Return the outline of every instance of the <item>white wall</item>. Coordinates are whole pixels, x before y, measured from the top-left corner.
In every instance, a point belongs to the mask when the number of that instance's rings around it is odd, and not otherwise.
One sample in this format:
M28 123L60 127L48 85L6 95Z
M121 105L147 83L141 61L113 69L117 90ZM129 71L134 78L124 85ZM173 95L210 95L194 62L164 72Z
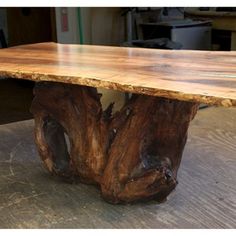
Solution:
M83 39L84 44L109 45L118 45L122 44L125 39L125 17L121 15L121 8L109 7L83 7L80 8L81 16L81 20ZM62 8L56 8L56 16L57 34L58 42L65 43L80 43L79 31L78 14L78 8L66 8L68 13L68 20L69 28L67 32L62 32L61 27L61 14Z
M62 8L59 8L59 7L55 9L56 17L56 21L57 37L57 41L60 43L68 43L73 44L80 43L79 40L79 36L78 17L77 8L66 8L68 13L68 31L64 32L62 30L61 26Z
M101 45L121 45L125 40L125 16L121 16L122 9L119 7L101 7L99 8L93 7L91 8L81 8L83 19L82 17L83 29L84 37L86 41L92 44Z

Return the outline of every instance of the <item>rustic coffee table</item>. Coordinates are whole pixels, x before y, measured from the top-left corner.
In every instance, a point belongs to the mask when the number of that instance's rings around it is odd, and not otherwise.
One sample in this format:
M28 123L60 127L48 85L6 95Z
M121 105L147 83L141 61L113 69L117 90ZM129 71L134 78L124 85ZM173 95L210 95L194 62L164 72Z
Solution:
M34 91L35 96L32 105L31 110L35 118L35 141L44 165L51 173L72 181L78 179L83 182L100 185L103 198L113 203L130 202L155 198L161 201L177 186L177 172L180 165L183 150L186 142L189 123L194 118L200 103L228 107L236 106L236 52L188 51L181 51L82 45L67 45L52 43L35 44L20 46L0 50L0 76L37 81ZM99 87L133 93L120 111L112 113L113 102L104 111L100 101L101 95L97 91Z

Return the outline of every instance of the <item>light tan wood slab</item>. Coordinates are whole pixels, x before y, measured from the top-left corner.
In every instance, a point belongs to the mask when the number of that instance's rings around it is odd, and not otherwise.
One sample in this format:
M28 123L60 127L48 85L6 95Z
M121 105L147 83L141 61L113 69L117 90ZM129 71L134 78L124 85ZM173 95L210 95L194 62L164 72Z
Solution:
M236 52L191 51L184 51L132 48L102 46L80 45L67 45L52 43L42 43L38 44L19 46L0 50L0 76L4 76L22 79L27 79L35 81L52 81L113 89L123 91L164 97L174 99L204 103L212 105L218 105L227 107L236 106Z

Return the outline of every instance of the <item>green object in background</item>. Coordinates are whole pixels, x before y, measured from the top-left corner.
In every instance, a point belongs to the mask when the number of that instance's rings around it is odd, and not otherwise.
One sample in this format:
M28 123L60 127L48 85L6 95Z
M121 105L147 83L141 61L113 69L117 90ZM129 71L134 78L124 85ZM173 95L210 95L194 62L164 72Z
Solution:
M82 8L78 7L78 20L79 30L80 44L83 44L84 40L83 42L83 35L82 20L81 13L81 9Z

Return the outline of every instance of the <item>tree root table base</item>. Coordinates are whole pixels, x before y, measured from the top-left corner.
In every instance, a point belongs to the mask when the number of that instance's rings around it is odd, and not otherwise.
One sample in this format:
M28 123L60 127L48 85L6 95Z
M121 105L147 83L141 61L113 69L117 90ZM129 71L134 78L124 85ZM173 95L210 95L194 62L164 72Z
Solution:
M199 51L183 50L166 50L86 45L69 45L54 43L38 43L40 44L22 45L0 50L0 77L5 77L31 80L37 82L34 99L31 110L35 118L35 137L39 152L45 166L51 173L72 181L77 179L84 183L96 184L101 188L102 196L111 203L130 202L154 198L162 201L175 187L177 183L177 172L180 165L182 153L186 142L188 126L196 113L199 103L228 107L236 107L236 52ZM128 93L134 94L119 111L114 113L112 104L103 110L100 100L100 96L95 88L103 88L122 91Z
M100 96L95 88L78 85L50 82L38 82L34 90L35 96L32 104L31 111L35 118L35 139L38 150L44 165L49 172L69 180L79 179L81 182L100 185L102 195L106 200L113 203L132 202L140 200L156 199L162 202L177 185L177 172L180 165L182 154L186 141L189 124L196 114L198 107L198 103L174 100L165 98L133 94L120 111L112 113L113 103L104 111L100 101Z

